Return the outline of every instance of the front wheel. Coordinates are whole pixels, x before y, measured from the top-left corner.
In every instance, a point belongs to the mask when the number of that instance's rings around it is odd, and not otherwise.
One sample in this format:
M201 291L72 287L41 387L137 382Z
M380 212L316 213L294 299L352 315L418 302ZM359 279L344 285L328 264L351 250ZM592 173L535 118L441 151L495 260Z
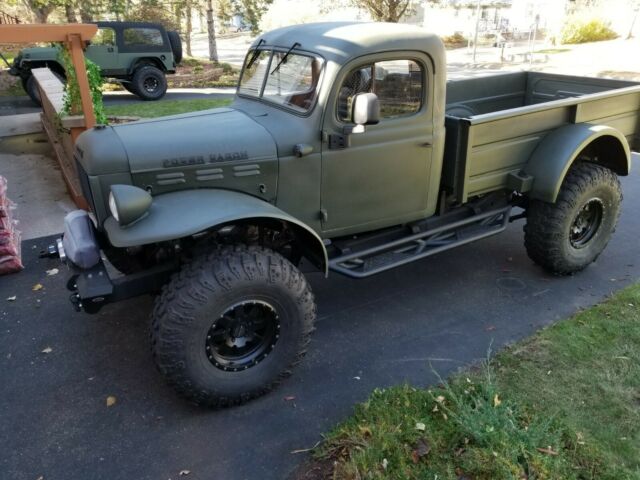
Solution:
M597 259L608 243L615 229L620 212L622 197L621 186L615 173L605 167L592 163L584 162L573 165L564 180L555 204L534 200L530 202L525 230L525 245L529 256L533 261L554 274L563 275L571 274L581 270Z
M282 256L268 249L257 247L236 246L219 249L212 253L198 257L184 267L164 288L157 300L152 317L151 339L153 356L160 371L179 394L198 404L213 407L222 407L242 403L267 392L277 385L305 353L315 318L315 305L312 293L302 273Z

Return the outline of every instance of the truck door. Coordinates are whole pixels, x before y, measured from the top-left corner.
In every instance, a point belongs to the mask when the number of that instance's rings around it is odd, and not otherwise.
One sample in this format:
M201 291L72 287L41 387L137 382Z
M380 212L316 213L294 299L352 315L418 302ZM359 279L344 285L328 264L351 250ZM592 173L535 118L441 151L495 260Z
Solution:
M116 44L116 38L114 28L100 27L91 41L91 44L87 47L85 56L101 67L103 75L114 75L118 74L118 48Z
M324 115L323 134L321 201L322 230L334 234L344 234L402 223L423 217L426 213L429 178L432 159L433 123L433 109L431 105L432 65L425 55L414 52L405 53L392 53L361 58L344 67L337 77ZM343 134L344 127L351 125L351 103L355 94L373 92L379 97L381 110L380 123L368 126L364 133L351 134L348 138Z

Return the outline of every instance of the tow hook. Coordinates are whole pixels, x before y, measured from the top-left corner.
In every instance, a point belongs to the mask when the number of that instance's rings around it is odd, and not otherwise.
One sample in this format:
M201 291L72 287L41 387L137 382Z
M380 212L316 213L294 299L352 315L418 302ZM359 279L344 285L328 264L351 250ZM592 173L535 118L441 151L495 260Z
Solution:
M62 238L57 238L55 244L48 245L46 249L39 251L39 258L54 258L58 257L64 264L66 261L66 255L63 244Z

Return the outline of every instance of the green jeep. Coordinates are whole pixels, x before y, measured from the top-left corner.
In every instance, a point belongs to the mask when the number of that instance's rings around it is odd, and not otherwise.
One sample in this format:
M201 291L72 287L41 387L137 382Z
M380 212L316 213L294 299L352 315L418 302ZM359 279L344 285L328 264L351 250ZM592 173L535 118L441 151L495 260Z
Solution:
M182 45L178 32L165 30L161 24L137 22L97 22L98 31L85 51L85 56L100 67L103 77L115 79L127 90L145 100L156 100L163 97L167 88L166 73L175 73L176 67L182 58ZM11 75L20 77L23 87L34 102L40 104L39 94L31 68L48 67L64 82L65 72L58 59L58 50L54 47L35 47L21 50L9 71Z
M245 60L236 97L230 107L111 126L99 126L80 135L74 152L80 183L92 210L70 212L56 250L72 271L69 286L75 307L88 312L135 295L159 292L151 320L151 349L159 370L179 393L200 404L218 406L237 404L264 393L279 383L306 351L316 314L314 297L302 271L333 272L360 279L503 232L511 221L526 219L524 243L531 260L558 276L573 274L593 263L606 246L618 221L622 198L618 176L629 173L631 148L638 148L640 84L624 81L529 72L517 72L446 82L445 48L438 37L416 27L395 24L323 23L288 27L263 34L252 45Z

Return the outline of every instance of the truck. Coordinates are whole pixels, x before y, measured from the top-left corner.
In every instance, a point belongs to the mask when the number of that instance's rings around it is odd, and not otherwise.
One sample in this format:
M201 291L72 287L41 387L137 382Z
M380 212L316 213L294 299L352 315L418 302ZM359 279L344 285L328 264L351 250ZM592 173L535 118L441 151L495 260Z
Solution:
M419 27L382 23L337 23L295 25L261 34L247 52L234 101L227 107L111 126L97 126L79 136L74 154L80 182L91 211L75 211L66 216L64 232L54 249L72 270L68 285L74 306L91 314L109 303L144 294L157 294L150 322L151 351L158 369L179 394L200 405L218 407L239 404L272 390L305 354L317 313L314 297L302 269L363 278L503 232L509 223L524 219L524 244L529 257L549 273L570 276L592 264L605 248L616 227L623 199L619 177L630 173L632 147L638 149L640 84L624 81L521 71L446 82L445 50L440 39Z
M144 22L97 21L98 31L85 50L85 57L99 66L103 77L113 79L122 85L126 90L144 100L158 100L165 95L167 88L166 74L173 74L182 59L182 46L179 34L174 31L167 31L161 24ZM39 92L31 70L35 68L47 67L64 82L66 77L65 70L59 59L57 47L33 47L20 50L9 70L10 75L19 77L25 91L36 104L40 105Z

